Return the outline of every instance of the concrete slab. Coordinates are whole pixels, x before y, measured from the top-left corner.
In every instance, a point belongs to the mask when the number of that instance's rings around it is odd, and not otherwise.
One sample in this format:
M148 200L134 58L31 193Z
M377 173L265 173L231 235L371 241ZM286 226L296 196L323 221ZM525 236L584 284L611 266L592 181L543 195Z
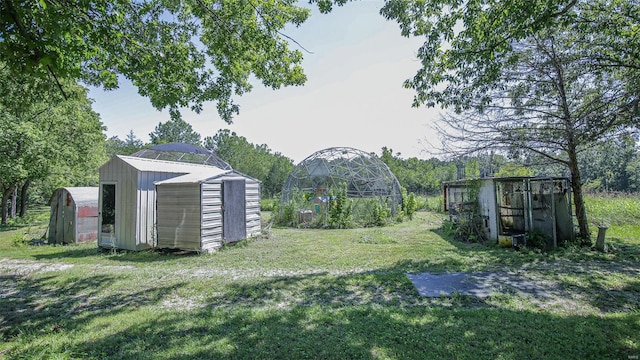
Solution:
M549 295L546 291L539 286L523 279L517 275L506 273L453 273L439 274L422 273L418 274L406 274L418 291L421 296L430 297L449 296L454 293L465 295L469 295L483 298L498 293L522 293L538 297L548 297Z

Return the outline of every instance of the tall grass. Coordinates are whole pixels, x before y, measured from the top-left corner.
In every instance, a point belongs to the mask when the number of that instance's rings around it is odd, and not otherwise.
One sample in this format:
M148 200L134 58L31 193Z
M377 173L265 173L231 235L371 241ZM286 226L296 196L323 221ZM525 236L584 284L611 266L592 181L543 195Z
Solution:
M444 200L442 195L431 195L433 196L418 197L418 209L425 210L438 213L444 213Z
M589 221L596 226L602 226L621 225L636 224L640 223L640 194L618 194L601 193L597 194L587 194L585 197L585 204Z

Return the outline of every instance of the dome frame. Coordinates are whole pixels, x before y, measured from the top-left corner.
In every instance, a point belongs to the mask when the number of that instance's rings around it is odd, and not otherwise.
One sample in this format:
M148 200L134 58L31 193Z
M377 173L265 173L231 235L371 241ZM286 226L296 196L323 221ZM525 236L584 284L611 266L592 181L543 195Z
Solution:
M170 161L214 166L224 170L233 170L230 164L221 159L215 152L198 146L184 143L164 143L166 144L155 145L141 150L131 155L133 157Z
M307 157L294 168L288 177L282 189L281 204L289 204L295 201L294 197L296 193L313 193L315 197L332 189L342 185L347 185L347 197L355 200L367 198L377 198L385 202L394 214L402 200L402 194L399 182L387 165L374 154L350 147L333 147L318 151Z

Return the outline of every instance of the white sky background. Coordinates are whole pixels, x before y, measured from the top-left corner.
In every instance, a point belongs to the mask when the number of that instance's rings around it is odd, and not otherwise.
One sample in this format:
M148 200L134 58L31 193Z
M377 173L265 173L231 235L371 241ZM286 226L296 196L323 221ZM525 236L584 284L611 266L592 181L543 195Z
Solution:
M183 117L202 137L215 135L220 128L228 128L255 144L265 144L274 152L279 152L298 163L316 151L335 146L348 146L380 155L383 145L404 157L431 158L425 151L424 139L435 141L430 125L439 116L437 109L411 108L414 90L403 88L403 81L413 76L419 67L415 54L423 40L402 38L397 23L384 19L379 13L382 1L360 0L335 8L332 13L323 15L314 10L312 16L299 28L287 28L284 32L314 54L304 53L303 66L308 79L304 86L272 90L257 84L251 92L235 99L241 109L231 126L219 118L214 104L206 104L200 115L187 111L183 112ZM93 88L88 95L95 100L93 107L107 128L107 137L116 136L124 139L131 129L143 142L149 142L149 134L159 122L169 121L168 111L159 112L154 109L147 98L141 97L130 83L126 81L118 90L107 92Z

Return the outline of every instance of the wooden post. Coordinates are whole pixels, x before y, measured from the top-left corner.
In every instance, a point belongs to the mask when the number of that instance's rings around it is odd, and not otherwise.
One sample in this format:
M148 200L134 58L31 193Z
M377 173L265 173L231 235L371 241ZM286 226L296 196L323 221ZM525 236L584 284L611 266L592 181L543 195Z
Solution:
M600 251L604 252L606 251L605 236L606 230L609 228L604 226L599 226L598 229L598 233L596 243L596 249Z

